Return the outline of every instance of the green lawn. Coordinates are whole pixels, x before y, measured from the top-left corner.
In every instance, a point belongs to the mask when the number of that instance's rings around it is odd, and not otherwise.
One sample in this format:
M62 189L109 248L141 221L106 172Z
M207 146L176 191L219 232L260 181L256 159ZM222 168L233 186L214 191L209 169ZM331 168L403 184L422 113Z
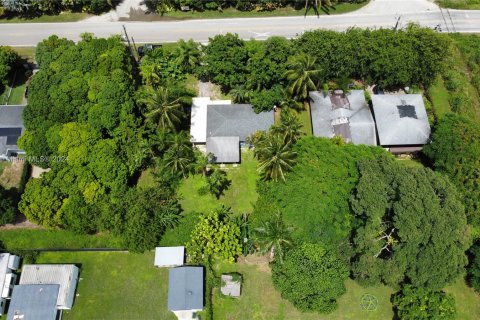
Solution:
M26 83L27 79L25 75L25 72L23 68L19 68L16 72L16 74L14 77L15 80L12 87L10 82L5 88L4 92L0 96L0 104L16 105L23 104L26 88ZM13 77L12 80L13 82Z
M253 151L242 148L241 157L241 163L235 167L234 165L226 165L224 169L227 173L229 178L232 182L228 190L217 201L216 197L210 194L204 195L199 195L198 190L206 183L201 175L196 175L185 180L179 188L179 194L182 199L181 204L185 212L207 212L215 209L222 205L232 208L233 213L238 213L251 212L253 209L253 205L256 201L257 197L256 188L256 183L258 178L258 174L256 170L257 166L257 162L253 157Z
M403 164L409 167L414 167L419 168L424 167L424 166L419 159L409 159L397 158L397 160L398 162Z
M480 8L480 0L437 0L437 3L442 7L447 8L460 9L479 10Z
M154 268L154 253L150 252L143 254L100 252L67 252L55 253L49 252L40 254L37 259L37 263L73 263L81 266L80 279L77 289L77 295L72 310L64 312L63 319L67 320L76 319L121 320L140 319L145 320L152 319L173 320L177 318L167 309L168 293L168 268Z
M296 310L291 303L281 298L280 294L273 287L269 270L266 266L258 267L253 265L224 263L217 267L217 273L238 272L242 274L243 278L242 296L237 299L223 297L217 290L214 295L214 315L215 319L235 320L250 319L254 320L258 319L292 320L324 320L365 320L374 319L383 320L392 319L393 315L390 302L390 296L395 291L385 286L379 286L367 288L363 288L350 279L346 281L347 293L338 300L339 308L333 313L329 315L321 315L317 313L302 313ZM360 306L361 296L368 293L375 296L379 301L377 311L364 311Z
M35 58L35 53L36 47L33 47L29 46L27 47L15 47L13 48L20 56L22 58L29 62L34 62Z
M56 15L43 15L38 17L30 18L17 17L5 18L0 18L0 23L41 23L64 22L74 22L82 20L87 18L91 16L90 14L86 13L81 13L66 12Z
M436 117L441 118L445 114L451 111L449 101L448 103L449 95L447 90L445 87L443 79L440 77L438 77L428 90L428 95L430 98L433 105L434 111Z
M313 134L311 117L310 106L307 102L305 105L305 110L300 111L297 115L300 121L300 122L303 126L302 130L305 134L306 136L310 136Z
M99 248L103 247L116 248L123 248L121 240L109 234L97 235L82 235L63 230L26 229L12 229L8 230L0 230L0 241L7 250L18 250L58 248L70 249L85 248Z
M464 277L460 277L454 284L447 287L445 291L453 295L455 299L457 314L457 320L478 320L480 316L480 294L475 292L472 288L468 287L463 278Z
M5 168L9 166L11 164L8 162L4 161L0 161L0 176L1 176Z
M235 18L250 17L254 18L269 17L296 16L304 16L305 12L304 8L297 10L291 7L284 7L286 8L281 8L271 11L258 11L254 10L250 11L240 11L233 8L228 8L221 11L209 10L202 12L192 11L190 12L174 11L166 13L163 17L178 19L203 19L226 18ZM319 15L332 15L345 13L357 10L366 5L368 1L361 3L346 3L338 4L325 10L319 9ZM313 9L307 11L307 15L316 15Z

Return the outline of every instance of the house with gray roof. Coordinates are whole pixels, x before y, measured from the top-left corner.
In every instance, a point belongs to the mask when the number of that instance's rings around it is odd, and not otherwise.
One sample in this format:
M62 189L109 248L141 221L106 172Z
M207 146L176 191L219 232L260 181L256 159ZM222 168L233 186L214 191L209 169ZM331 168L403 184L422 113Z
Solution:
M192 106L191 123L191 130L192 142L199 147L205 146L204 152L213 154L213 162L218 163L237 163L241 161L240 152L240 145L246 141L247 137L258 131L267 131L274 123L274 112L272 111L256 114L250 104L238 104L224 103L218 101L204 100L207 98L194 98Z
M0 159L7 160L12 156L16 156L18 154L24 154L24 151L20 150L17 145L17 141L24 131L23 121L22 116L25 106L19 106L0 106Z
M363 90L353 90L346 94L341 90L334 90L325 95L323 92L314 91L309 93L313 132L314 136L331 138L335 136L341 136L348 143L371 145L373 146L377 145L374 119L365 98Z
M412 152L421 150L424 144L429 142L431 130L422 95L418 94L401 94L397 95L381 94L371 96L380 145L387 148L393 153L401 153Z
M57 301L56 305L57 309L71 309L73 305L79 274L79 269L77 266L70 264L60 265L62 264L37 264L33 265L23 265L19 284L23 285L54 284L59 286L59 291L57 297Z
M9 253L0 253L0 286L1 290L0 301L0 315L4 314L6 304L8 299L10 299L12 292L12 290L16 282L17 276L15 272L19 267L20 263L20 257Z
M193 318L193 313L203 310L204 304L204 272L203 267L188 266L169 269L169 276L168 301L168 309L173 312L178 316L188 314Z
M57 299L60 286L55 284L38 284L34 285L16 285L14 288L7 316L7 320L53 320L57 319L58 310L57 307Z

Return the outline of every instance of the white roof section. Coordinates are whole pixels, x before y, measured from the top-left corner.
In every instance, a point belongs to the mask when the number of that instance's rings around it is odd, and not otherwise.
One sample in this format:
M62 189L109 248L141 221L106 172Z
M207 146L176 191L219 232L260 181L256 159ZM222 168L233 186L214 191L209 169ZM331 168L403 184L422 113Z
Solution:
M342 92L335 96L333 91L326 95L321 92L316 91L308 93L311 99L311 111L313 132L315 136L331 138L337 135L342 136L346 142L351 142L355 144L377 145L374 119L366 102L363 90L352 90L344 95Z
M78 278L79 269L74 265L37 264L35 265L23 265L19 285L51 284L58 284L60 287L57 302L57 308L62 309L71 309Z
M207 105L226 105L231 104L231 100L211 100L210 97L195 97L192 99L191 118L191 126L190 128L191 142L196 143L206 143L207 121Z
M184 264L185 248L182 246L175 247L155 247L155 258L154 265L157 267L168 267L181 266Z
M431 131L423 100L422 95L418 94L409 94L389 95L386 94L382 95L372 95L372 102L380 143L380 145L385 146L412 145L421 145L426 144L429 140Z
M13 271L18 269L19 265L20 258L18 256L12 255L9 253L2 253L0 256L0 280L1 298L8 298L10 295L10 291L12 283L12 278L14 278Z

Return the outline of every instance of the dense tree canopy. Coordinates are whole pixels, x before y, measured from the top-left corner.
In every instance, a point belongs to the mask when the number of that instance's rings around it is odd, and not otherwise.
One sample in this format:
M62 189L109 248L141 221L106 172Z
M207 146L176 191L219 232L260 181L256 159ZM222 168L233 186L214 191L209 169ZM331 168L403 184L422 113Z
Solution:
M367 283L377 283L381 280L390 286L406 282L418 287L434 290L440 290L462 273L467 261L465 254L470 242L470 237L463 206L454 187L447 178L428 169L420 168L412 168L384 157L373 160L364 160L359 163L360 178L354 193L351 204L356 216L356 229L354 233L353 244L355 255L353 266L353 273L356 278Z
M65 10L78 11L76 12L86 11L92 13L99 13L110 10L114 1L108 0L57 0L55 1L51 0L47 1L41 0L0 0L0 8L3 8L7 14L19 14L27 16L35 16L43 14L57 14Z
M475 121L459 115L452 114L448 114L441 119L434 129L432 136L432 142L424 148L424 152L432 159L435 170L442 172L447 174L463 195L463 200L469 220L476 226L480 226L480 176L478 172L480 165L480 124Z
M11 75L15 65L18 62L19 58L18 54L12 48L8 47L0 46L0 93L3 92L3 87L9 83L10 79L10 75Z
M293 233L294 238L312 242L320 241L335 247L344 242L352 229L352 215L349 208L349 197L358 180L357 161L364 158L372 158L384 153L383 149L349 144L345 145L338 145L328 139L311 137L299 139L293 149L298 154L297 163L288 175L285 183L263 182L259 184L259 192L260 196L252 216L253 220L267 219L276 213L279 208L282 213L285 222L295 227Z
M191 239L186 245L186 250L191 261L198 262L204 261L216 257L232 262L242 253L242 247L240 241L240 229L238 225L229 219L228 215L230 214L228 210L222 209L205 214L201 216L199 221L191 234Z
M415 288L409 285L407 285L398 293L393 296L393 304L396 317L400 320L452 320L456 319L456 313L455 302L453 297L441 291L431 291L420 288Z
M0 185L0 226L4 225L8 223L12 223L14 219L17 212L16 204L12 196L4 187Z
M470 285L478 292L480 292L480 242L478 239L472 246L469 251L469 255L470 261L467 269L468 273L467 279L468 279Z
M344 282L348 276L348 269L347 265L340 261L334 254L318 244L310 244L306 243L292 249L287 253L283 263L275 262L272 267L272 278L274 285L281 293L282 297L292 302L296 308L302 311L317 311L323 313L329 313L336 309L337 305L336 299L346 292Z

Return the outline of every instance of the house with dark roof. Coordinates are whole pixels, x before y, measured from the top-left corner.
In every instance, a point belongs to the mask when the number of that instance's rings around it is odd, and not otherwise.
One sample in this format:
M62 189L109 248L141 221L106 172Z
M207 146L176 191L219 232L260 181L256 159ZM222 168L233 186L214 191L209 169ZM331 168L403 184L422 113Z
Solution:
M169 276L168 299L168 309L176 314L178 318L194 318L194 313L203 310L204 304L204 272L203 267L187 266L169 269Z
M256 114L250 104L233 104L227 103L223 104L218 101L210 104L211 100L206 101L200 100L206 98L194 98L192 107L191 126L190 132L192 137L191 141L198 147L207 153L213 154L213 162L218 163L237 163L241 161L240 152L240 145L246 141L247 137L258 131L267 131L274 123L274 112L272 111Z
M347 142L351 142L355 144L377 145L374 119L365 98L363 90L353 90L346 94L341 90L334 90L327 93L317 92L309 92L313 133L315 136L331 138L335 136L340 136Z
M53 284L37 284L35 285L16 285L14 288L7 316L7 320L53 320L57 319L58 310L56 305L60 286Z
M25 152L18 148L17 143L18 138L22 135L24 129L22 116L25 106L0 106L0 159L7 160L12 156L15 156L19 154L23 154Z
M379 143L382 146L389 149L393 153L405 153L419 151L429 141L431 130L422 96L419 94L402 94L396 95L382 94L372 95L372 104L378 133Z

